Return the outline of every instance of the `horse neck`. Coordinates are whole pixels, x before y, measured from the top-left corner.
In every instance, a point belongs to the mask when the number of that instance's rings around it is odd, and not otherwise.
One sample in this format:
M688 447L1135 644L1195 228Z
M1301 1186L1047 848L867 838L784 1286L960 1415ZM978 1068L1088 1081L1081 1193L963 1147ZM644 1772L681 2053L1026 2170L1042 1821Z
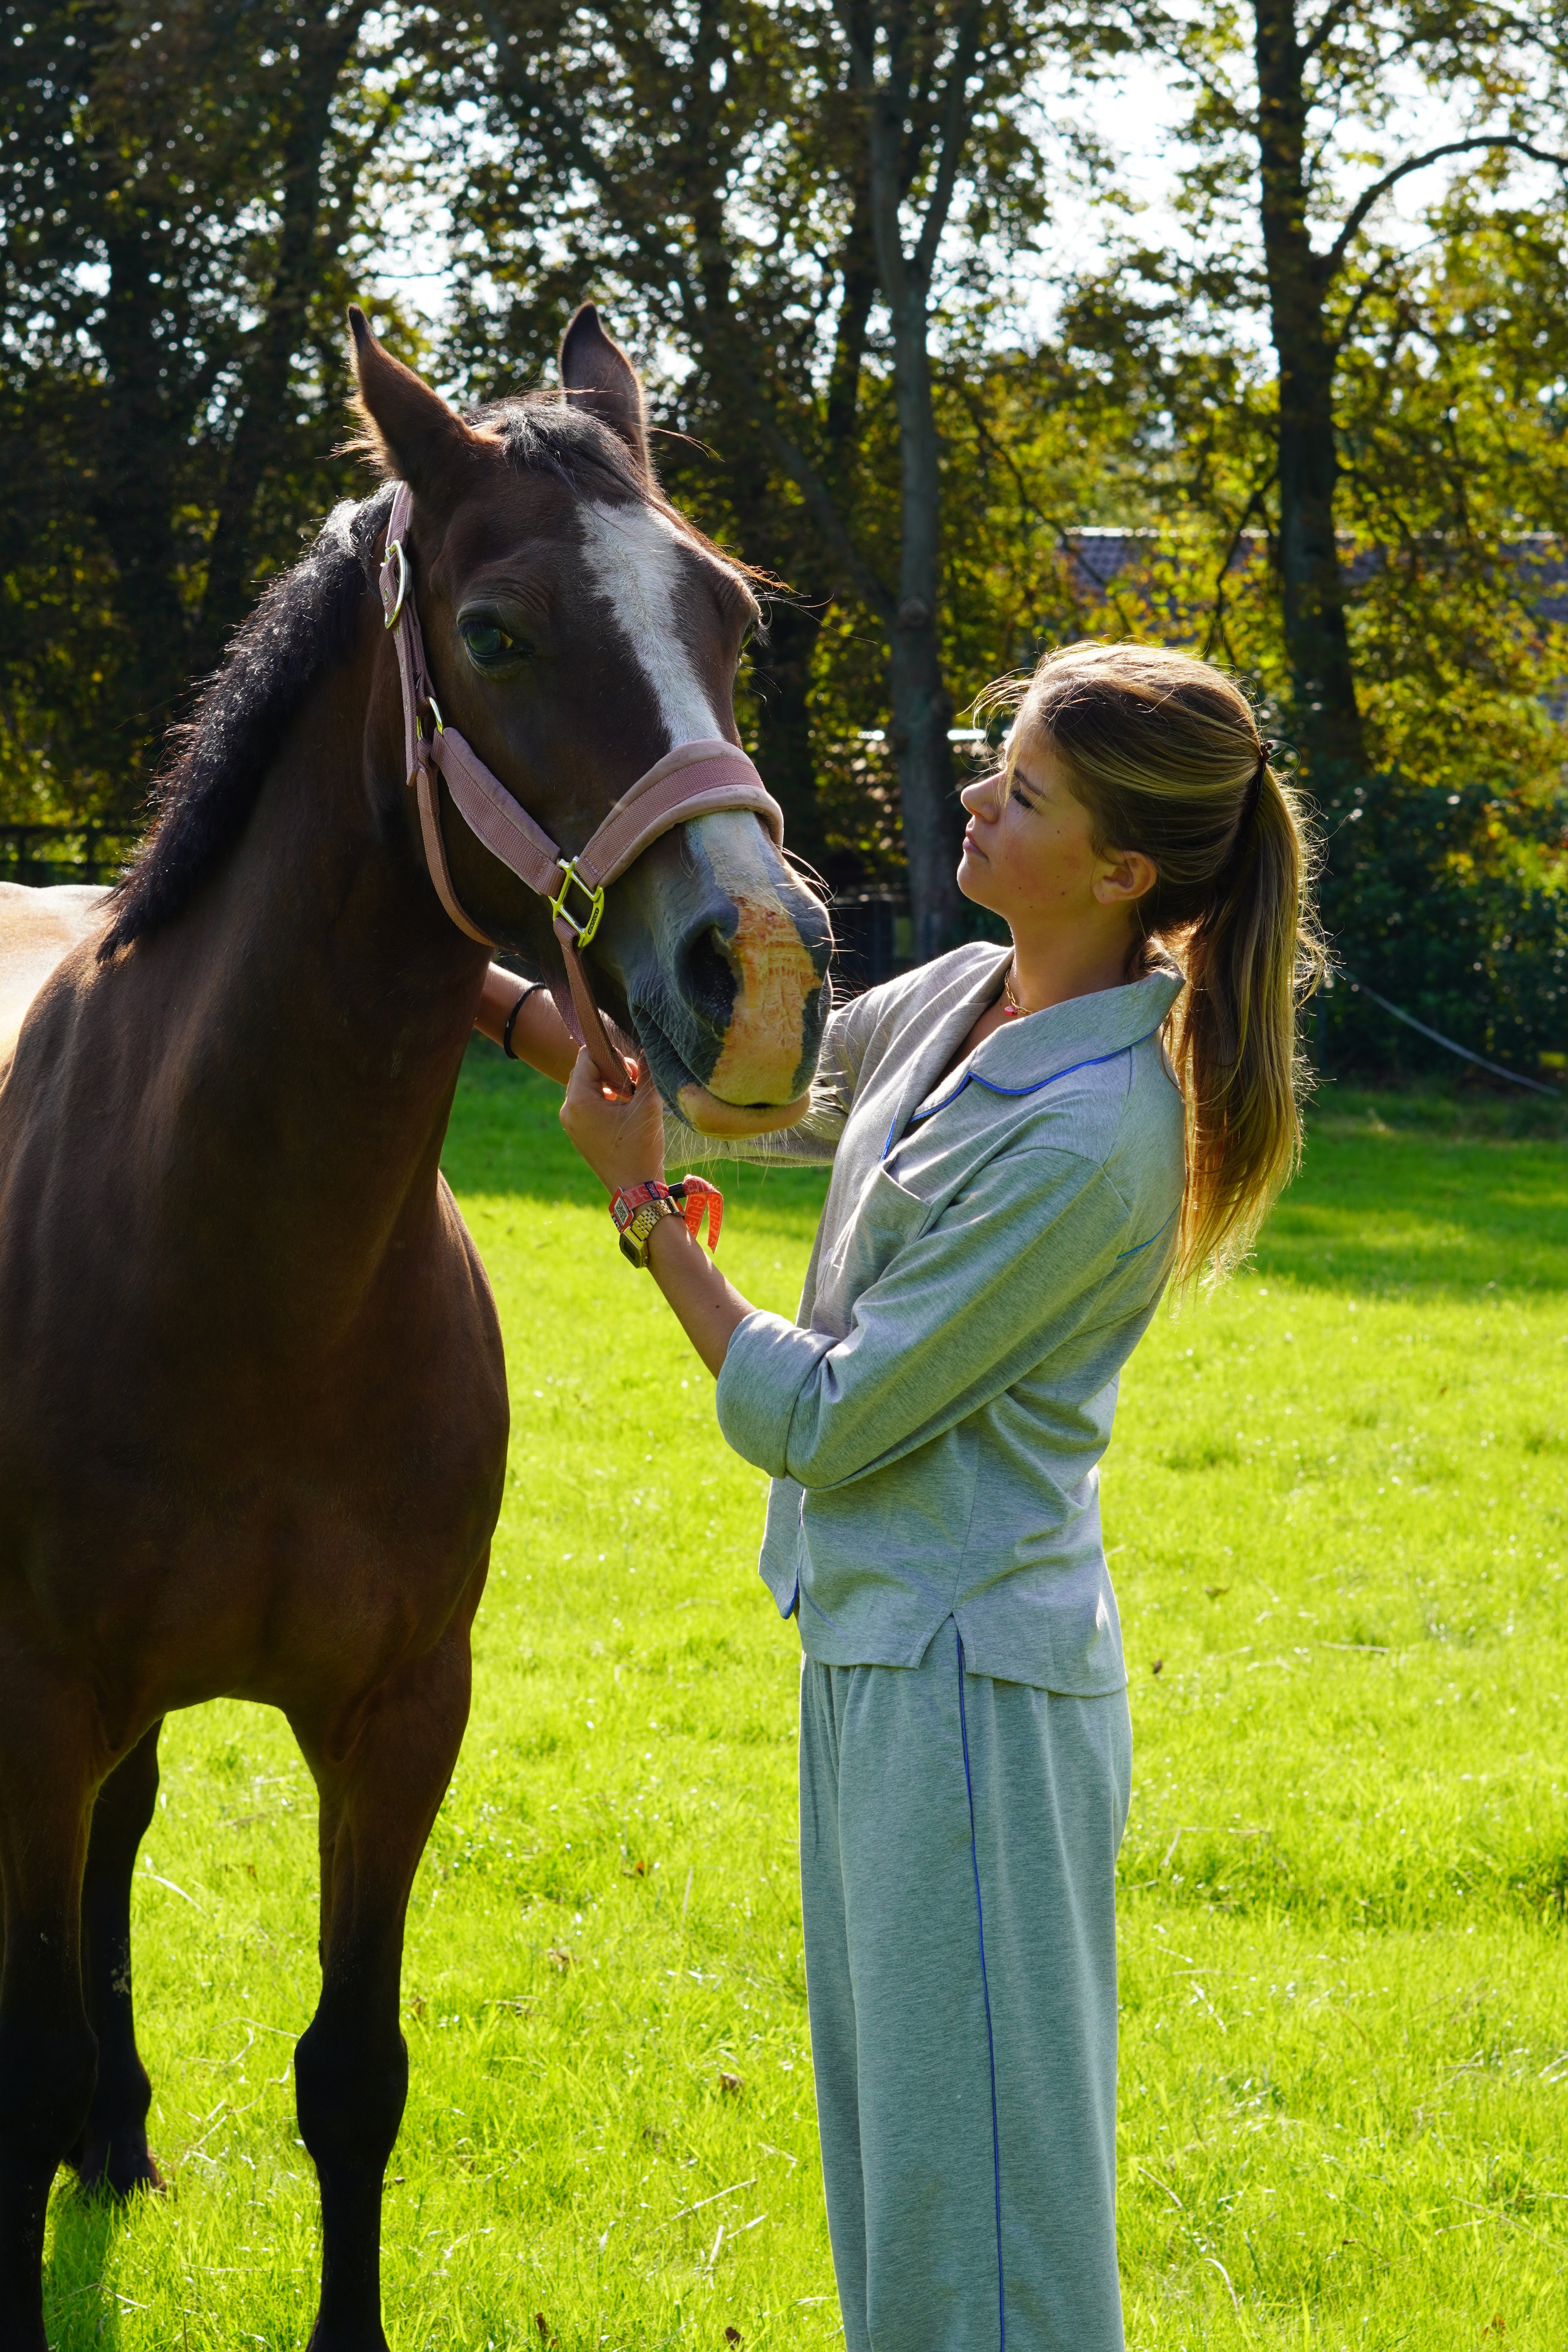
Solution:
M395 680L374 612L349 667L323 677L306 698L268 773L241 841L226 866L169 930L132 951L161 1004L159 1066L151 1091L151 1133L165 1139L164 1181L175 1195L199 1186L209 1227L215 1188L225 1194L225 1255L247 1251L258 1287L289 1282L303 1271L328 1322L336 1325L414 1226L435 1213L440 1147L485 969L484 951L448 923L416 858L403 798L401 727Z

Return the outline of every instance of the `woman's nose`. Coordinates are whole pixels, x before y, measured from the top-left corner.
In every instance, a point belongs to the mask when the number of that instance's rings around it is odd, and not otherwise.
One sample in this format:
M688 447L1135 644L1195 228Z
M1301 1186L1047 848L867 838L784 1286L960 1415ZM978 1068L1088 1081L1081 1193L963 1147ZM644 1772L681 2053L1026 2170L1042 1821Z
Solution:
M973 814L987 820L994 820L996 814L994 784L991 779L978 779L963 787L959 795L963 806Z

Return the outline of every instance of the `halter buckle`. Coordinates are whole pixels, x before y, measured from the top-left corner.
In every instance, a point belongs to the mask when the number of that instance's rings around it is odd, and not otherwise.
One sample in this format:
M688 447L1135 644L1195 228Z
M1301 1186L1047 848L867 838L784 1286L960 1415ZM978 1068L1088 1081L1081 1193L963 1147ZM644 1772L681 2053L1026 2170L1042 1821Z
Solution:
M434 723L434 734L437 736L444 733L444 722L436 698L426 690L423 698L432 716ZM416 708L415 725L416 740L424 741L423 719Z
M559 893L549 900L552 917L565 921L574 932L578 948L586 948L595 936L604 911L605 889L603 885L592 887L577 873L577 858L561 861L563 879ZM564 903L569 890L574 885L590 901L586 919L581 922L568 910Z
M396 597L385 613L384 625L388 631L395 626L399 617L406 597L409 578L407 560L401 541L394 541L388 544L385 554L384 568L391 565L395 558L398 572Z

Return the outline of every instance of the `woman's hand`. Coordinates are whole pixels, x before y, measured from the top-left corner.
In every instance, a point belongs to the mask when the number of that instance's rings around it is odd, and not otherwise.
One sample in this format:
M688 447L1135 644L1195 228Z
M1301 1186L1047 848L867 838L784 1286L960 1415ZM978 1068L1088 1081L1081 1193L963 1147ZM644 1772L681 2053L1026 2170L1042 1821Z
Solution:
M561 1112L562 1124L575 1147L610 1192L664 1177L662 1110L658 1092L645 1067L637 1073L637 1090L628 1103L608 1096L586 1050L578 1055ZM705 1365L716 1376L721 1370L732 1332L753 1310L719 1271L679 1215L661 1218L648 1235L647 1258L650 1271Z
M662 1106L655 1085L645 1069L638 1073L636 1092L629 1101L619 1101L606 1093L591 1056L584 1048L577 1055L560 1116L568 1137L609 1192L652 1180L664 1180L664 1142Z

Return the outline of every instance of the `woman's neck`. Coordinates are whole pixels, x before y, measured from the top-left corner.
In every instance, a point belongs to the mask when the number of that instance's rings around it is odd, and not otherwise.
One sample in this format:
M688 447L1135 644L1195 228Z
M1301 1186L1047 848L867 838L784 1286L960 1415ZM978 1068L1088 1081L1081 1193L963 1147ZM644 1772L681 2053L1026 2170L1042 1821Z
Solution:
M1094 931L1014 933L1014 957L1008 974L1009 993L1015 1008L1026 1013L1046 1010L1057 1004L1124 985L1132 977L1133 946L1125 918L1119 910L1117 921Z

